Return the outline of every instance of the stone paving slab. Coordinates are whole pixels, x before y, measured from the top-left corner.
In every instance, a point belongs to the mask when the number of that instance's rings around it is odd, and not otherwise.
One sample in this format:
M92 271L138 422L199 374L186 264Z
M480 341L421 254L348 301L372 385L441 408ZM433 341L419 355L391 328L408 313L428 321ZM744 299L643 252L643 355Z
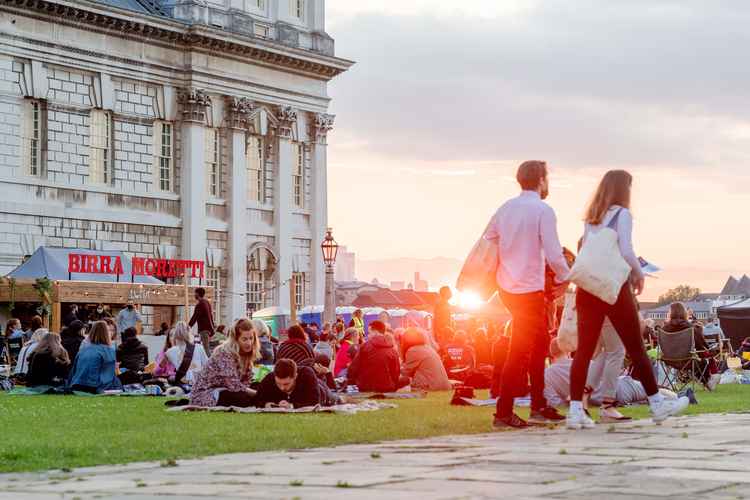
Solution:
M163 467L158 463L136 463L127 465L83 468L68 472L55 471L0 475L0 500L121 498L130 500L199 499L215 498L302 499L359 499L363 498L414 499L512 498L516 500L606 498L616 500L630 498L661 499L667 498L727 500L750 496L750 439L742 439L750 425L750 414L686 416L659 426L643 421L576 432L559 429L537 429L481 435L453 436L322 449L233 454L179 461L176 467Z

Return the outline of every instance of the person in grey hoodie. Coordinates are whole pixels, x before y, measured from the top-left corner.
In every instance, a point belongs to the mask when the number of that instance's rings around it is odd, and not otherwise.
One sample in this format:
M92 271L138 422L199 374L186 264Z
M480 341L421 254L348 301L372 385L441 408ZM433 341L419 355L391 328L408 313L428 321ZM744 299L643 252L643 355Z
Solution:
M403 376L411 378L411 388L429 391L451 390L452 386L440 357L427 340L427 333L417 328L409 328L404 332L401 343L404 360L401 372Z
M250 321L258 334L260 345L260 358L257 363L268 366L273 366L275 362L275 352L274 345L270 339L270 331L268 325L262 320L255 319Z

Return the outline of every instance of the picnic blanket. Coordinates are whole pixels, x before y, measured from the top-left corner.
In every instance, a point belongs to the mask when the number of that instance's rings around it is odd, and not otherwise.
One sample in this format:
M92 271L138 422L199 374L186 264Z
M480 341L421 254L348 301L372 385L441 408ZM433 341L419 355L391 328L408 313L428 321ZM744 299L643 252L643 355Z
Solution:
M462 397L460 399L466 402L467 405L480 407L491 406L495 406L497 402L497 398L482 399L478 399ZM530 398L526 397L521 398L516 398L515 401L514 406L521 407L530 407Z
M365 401L355 404L343 404L327 407L323 407L319 405L309 407L288 409L282 408L243 408L231 406L229 407L205 407L186 405L188 406L177 406L168 408L167 411L180 412L202 411L203 412L225 412L248 413L274 413L289 414L312 413L328 413L352 415L361 412L368 412L398 407L394 404L371 401Z
M387 393L365 392L356 392L346 393L347 397L359 400L376 399L421 399L425 398L427 393L424 391L416 391L414 392L391 392Z

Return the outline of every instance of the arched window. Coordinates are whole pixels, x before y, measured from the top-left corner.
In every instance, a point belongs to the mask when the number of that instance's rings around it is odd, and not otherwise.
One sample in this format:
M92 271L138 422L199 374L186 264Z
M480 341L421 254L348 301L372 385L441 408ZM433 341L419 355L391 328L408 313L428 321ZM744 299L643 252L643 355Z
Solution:
M276 258L272 252L264 246L258 246L250 251L248 255L247 266L246 299L246 312L249 317L254 312L273 305L275 301L275 293L274 278L276 267Z

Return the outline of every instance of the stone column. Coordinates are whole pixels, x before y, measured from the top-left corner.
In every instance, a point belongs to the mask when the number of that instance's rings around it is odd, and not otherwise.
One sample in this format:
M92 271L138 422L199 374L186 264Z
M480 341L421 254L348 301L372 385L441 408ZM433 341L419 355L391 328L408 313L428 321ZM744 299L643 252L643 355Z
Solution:
M180 106L181 132L181 174L180 183L182 230L182 258L193 260L205 260L207 241L206 227L205 160L205 136L206 110L211 103L210 99L202 90L187 88L178 92L178 102Z
M243 317L247 314L244 295L246 291L247 269L247 180L246 147L248 121L254 107L253 103L246 98L227 97L225 104L226 114L225 119L229 135L229 158L230 184L228 196L229 212L229 238L228 251L229 255L228 280L228 288L232 293L225 302L229 312L230 319Z
M326 277L321 245L326 233L328 220L327 215L327 133L332 129L334 116L327 114L317 114L312 117L310 129L310 137L313 142L312 147L311 170L312 174L311 185L311 231L312 239L311 244L312 296L313 304L324 304L325 296L325 283Z
M278 255L277 271L278 287L277 299L279 306L286 309L290 308L290 281L293 270L293 260L294 256L292 240L294 217L293 219L292 178L293 167L295 159L292 145L293 135L293 128L296 124L297 118L297 112L289 107L283 107L278 111L277 116L279 122L277 128L278 145L277 166L274 187L274 218L276 246Z

